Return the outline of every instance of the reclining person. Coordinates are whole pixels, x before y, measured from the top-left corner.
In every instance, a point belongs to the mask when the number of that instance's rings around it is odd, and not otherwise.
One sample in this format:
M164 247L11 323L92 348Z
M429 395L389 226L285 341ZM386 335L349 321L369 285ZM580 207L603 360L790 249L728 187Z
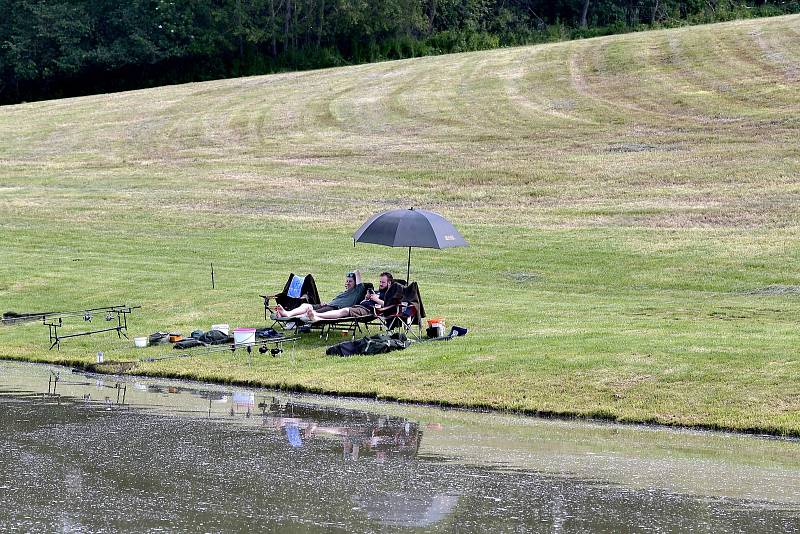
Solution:
M369 316L375 314L375 307L381 307L384 305L387 292L393 283L393 275L387 271L380 274L379 283L379 289L377 293L371 290L367 291L367 298L358 304L353 306L333 310L325 311L309 308L306 313L305 319L312 322L322 320L332 320L351 317L355 318Z
M362 300L367 290L361 280L360 272L357 270L353 272L347 273L345 281L345 291L338 295L328 303L317 304L313 305L305 303L291 310L287 310L278 304L275 309L274 318L278 319L304 316L310 311L328 312L352 306Z

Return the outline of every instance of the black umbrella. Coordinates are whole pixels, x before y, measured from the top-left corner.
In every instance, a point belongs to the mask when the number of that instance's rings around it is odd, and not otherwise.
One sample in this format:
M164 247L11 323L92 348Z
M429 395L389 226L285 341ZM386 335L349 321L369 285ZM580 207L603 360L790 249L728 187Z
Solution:
M411 208L391 210L374 215L362 225L354 235L354 242L370 243L394 247L408 247L408 262L407 281L410 282L410 260L412 247L443 249L444 248L468 246L462 235L454 228L452 224L440 215L433 212Z

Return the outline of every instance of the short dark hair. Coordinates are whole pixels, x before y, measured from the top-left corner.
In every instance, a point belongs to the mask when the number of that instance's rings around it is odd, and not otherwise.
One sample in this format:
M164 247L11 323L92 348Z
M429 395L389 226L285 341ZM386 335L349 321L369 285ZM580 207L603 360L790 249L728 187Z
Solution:
M393 283L393 276L391 273L387 272L383 272L378 276L382 277L385 276L390 284Z

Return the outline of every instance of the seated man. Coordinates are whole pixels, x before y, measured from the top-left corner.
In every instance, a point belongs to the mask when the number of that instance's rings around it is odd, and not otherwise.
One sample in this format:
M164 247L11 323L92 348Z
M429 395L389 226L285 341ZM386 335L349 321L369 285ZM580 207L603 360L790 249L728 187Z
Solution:
M310 311L328 312L352 306L359 302L363 297L366 290L361 280L360 272L357 270L353 272L347 273L345 283L345 291L341 293L328 303L312 305L307 303L302 304L296 308L289 310L284 309L280 304L276 306L273 319L287 318L305 316Z
M380 274L379 283L379 290L377 293L371 290L367 291L367 298L358 304L353 306L341 308L335 310L323 311L316 309L308 308L305 316L306 320L313 322L321 320L332 320L350 317L362 317L374 315L374 307L383 307L387 292L393 282L393 277L391 273L384 272Z

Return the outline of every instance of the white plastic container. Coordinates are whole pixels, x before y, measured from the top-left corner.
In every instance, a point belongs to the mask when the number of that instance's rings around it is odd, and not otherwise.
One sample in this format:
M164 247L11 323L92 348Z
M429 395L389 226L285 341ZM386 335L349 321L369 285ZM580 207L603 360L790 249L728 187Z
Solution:
M242 346L251 345L255 344L255 338L256 328L237 328L233 330L234 342L235 346Z
M135 337L134 339L134 343L135 347L142 348L147 346L148 344L148 338L146 337Z
M222 332L226 335L230 334L229 333L229 324L214 324L211 326L211 330L217 330Z

